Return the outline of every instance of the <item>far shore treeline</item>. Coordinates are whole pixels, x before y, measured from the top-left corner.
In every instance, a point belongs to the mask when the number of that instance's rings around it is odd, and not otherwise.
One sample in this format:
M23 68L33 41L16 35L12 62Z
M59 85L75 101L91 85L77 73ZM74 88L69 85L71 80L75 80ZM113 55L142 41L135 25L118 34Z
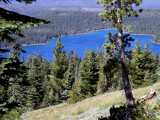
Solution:
M114 29L110 21L104 24L101 22L101 18L98 16L98 12L94 12L76 11L49 11L51 12L42 15L41 13L33 16L40 18L48 20L53 21L53 24L45 25L41 25L37 27L32 27L28 29L23 29L22 32L26 36L23 38L17 38L20 45L45 44L48 40L55 38L57 38L61 36L65 36L82 33L87 33L91 31L99 30L104 29ZM142 15L141 13L138 18L132 18L132 17L126 20L124 18L124 22L127 26L131 25L132 34L142 34L151 35L155 36L153 40L154 43L160 43L159 27L160 25L160 9L153 9L149 10L144 10ZM8 43L1 43L1 48L3 48L8 47Z

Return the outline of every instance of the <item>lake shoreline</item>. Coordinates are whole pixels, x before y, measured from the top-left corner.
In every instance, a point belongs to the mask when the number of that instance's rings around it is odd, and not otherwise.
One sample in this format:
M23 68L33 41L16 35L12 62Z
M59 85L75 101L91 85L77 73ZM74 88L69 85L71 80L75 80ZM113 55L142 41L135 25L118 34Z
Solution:
M79 33L67 35L63 35L58 37L54 37L50 39L46 40L48 41L44 43L33 44L25 45L27 44L22 44L21 47L34 46L46 45L50 40L57 39L61 37L73 36L85 34L89 34L93 32L105 30L117 30L115 29L102 29L98 30L92 30L88 32L83 33ZM155 38L156 36L155 35L145 34L130 34L133 35L138 35L151 36ZM153 41L153 38L151 42L155 44L160 44L160 43L157 43Z
M58 38L60 38L62 43L65 47L66 52L67 54L70 53L71 50L76 51L77 55L82 58L83 58L84 54L85 54L85 50L88 49L95 50L95 53L99 45L102 51L104 51L103 47L102 47L105 42L105 36L109 34L107 33L111 33L116 34L116 30L112 29L113 30L108 29L106 30L102 29L104 30L98 30L90 31L86 33L80 33L83 35L77 34L73 34L73 36L64 35L68 37L64 37L62 36ZM34 53L41 53L42 57L46 58L47 60L51 60L52 62L53 55L52 51L54 48L54 47L56 44L57 39L54 39L49 41L45 44L37 44L27 45L29 47L25 47L26 45L23 47L20 47L27 52L27 54L23 54L22 52L21 56L22 54L24 55L24 59L27 60L29 54L34 55ZM145 46L145 43L148 41L151 45L150 44L150 48L152 51L154 55L156 50L160 55L160 51L157 51L160 47L159 45L154 44L151 42L153 38L152 36L142 34L140 35L134 34L130 36L136 39L134 40L138 40L139 43L143 46ZM135 45L135 41L133 41L130 48L133 49L134 49ZM3 55L6 56L7 56L7 54ZM91 34L86 34L89 33ZM95 32L96 31L98 32Z
M67 35L63 35L58 37L54 37L50 39L47 40L47 42L43 43L33 44L25 45L27 44L22 44L21 47L33 46L46 45L48 41L49 43L50 40L61 38L60 37L75 36L78 35L87 34L98 31L107 30L117 30L115 29L102 29L98 30L92 30L88 32L83 33L79 33Z

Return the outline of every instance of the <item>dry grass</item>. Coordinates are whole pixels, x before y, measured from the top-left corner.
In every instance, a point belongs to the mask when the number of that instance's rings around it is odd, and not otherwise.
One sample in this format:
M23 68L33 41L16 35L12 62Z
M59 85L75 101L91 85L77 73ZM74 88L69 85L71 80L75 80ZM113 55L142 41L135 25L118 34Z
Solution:
M105 109L113 105L121 105L125 103L126 102L125 97L122 93L124 91L118 91L114 92L106 93L105 94L92 97L82 101L75 104L70 104L64 103L56 106L52 106L44 109L41 109L26 113L22 115L22 118L25 120L56 120L63 117L70 115L75 115L83 113L90 110L98 108L101 109ZM158 92L158 94L160 94L158 89L160 89L160 83L157 83L152 86L147 87L143 88L138 88L140 89L133 90L133 92L135 99L137 99L146 94L149 93L151 88L152 88Z

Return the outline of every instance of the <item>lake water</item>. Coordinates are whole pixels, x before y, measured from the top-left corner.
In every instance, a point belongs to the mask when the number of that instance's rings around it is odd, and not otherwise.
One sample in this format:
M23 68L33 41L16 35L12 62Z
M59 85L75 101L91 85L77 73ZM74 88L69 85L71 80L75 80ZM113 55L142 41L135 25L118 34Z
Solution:
M109 34L107 33L113 32L111 33L116 33L116 30L99 30L101 31L97 31L86 34L74 35L64 37L60 37L61 41L64 46L64 49L66 49L68 54L71 50L75 50L79 56L83 57L84 54L86 49L90 49L97 50L97 46L98 47L102 50L103 50L102 46L105 41L105 36ZM58 39L53 39L46 43L46 45L42 45L26 46L22 47L26 52L28 52L23 54L26 61L28 55L31 54L33 55L35 53L41 52L43 58L44 57L47 59L51 59L49 60L53 61L53 57L52 50L53 50L55 45L56 45L56 40ZM159 55L160 53L160 45L156 44L154 44L151 42L153 38L152 36L142 35L132 35L132 37L140 43L143 48L148 40L149 44L149 49L152 50L152 51L154 55L157 51ZM135 40L133 43L132 41L131 49L133 49L135 44Z

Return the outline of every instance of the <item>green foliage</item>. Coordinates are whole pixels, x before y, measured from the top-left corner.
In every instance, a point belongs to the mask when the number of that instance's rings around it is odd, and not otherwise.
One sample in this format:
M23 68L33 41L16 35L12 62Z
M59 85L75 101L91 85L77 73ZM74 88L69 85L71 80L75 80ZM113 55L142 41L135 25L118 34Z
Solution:
M106 77L105 74L104 74L100 72L99 75L99 80L97 84L97 94L103 93L107 91L108 90L108 86L107 82L109 81L106 81Z
M103 4L104 8L104 10L107 12L98 14L103 18L102 21L106 21L107 20L111 21L112 19L113 25L114 27L118 28L118 32L120 30L122 26L118 22L119 17L125 16L129 17L134 16L138 17L137 12L142 12L142 9L141 9L138 11L134 10L133 6L135 5L138 6L142 3L142 0L133 0L129 1L125 0L119 1L107 0L103 1L105 0L101 0L98 2L96 3L100 5ZM128 32L130 31L127 29L125 29L129 31L126 32ZM123 27L126 28L128 27Z
M20 51L19 51L13 47L13 50L11 50L10 54L8 59L4 59L10 61L6 64L3 63L2 65L6 65L5 66L6 69L3 70L1 74L1 84L0 82L1 90L1 97L0 101L1 107L2 109L0 110L1 112L0 118L1 117L7 112L11 110L19 104L24 104L24 98L23 100L24 94L24 86L26 86L25 75L26 70L27 70L25 66L21 61L20 63L19 57Z
M108 90L109 86L108 85L109 81L107 79L107 74L105 70L105 67L106 59L104 55L104 53L102 53L102 51L98 49L96 59L97 59L99 74L99 81L97 83L97 94L106 92Z
M54 50L51 52L53 52L54 60L54 65L53 63L54 67L52 68L56 67L54 68L58 70L56 70L52 69L52 73L56 75L54 76L58 76L58 78L62 79L64 77L64 73L67 69L68 62L67 61L66 50L63 50L64 47L60 41L60 39L57 40L57 45L56 45Z
M40 54L39 55L35 54L34 53L34 57L33 57L31 62L31 66L28 72L28 80L30 84L31 88L30 91L31 89L30 93L32 97L32 100L31 100L34 105L35 103L35 105L31 107L35 108L38 107L38 105L39 107L42 101L44 92L43 89L43 80L42 71L41 67L42 61Z
M22 113L27 112L28 109L29 111L29 108L22 106L24 107L17 107L9 111L7 111L7 113L2 116L1 119L2 120L22 120L21 115Z
M12 109L18 104L22 106L24 105L31 108L36 109L60 103L68 99L68 103L75 103L85 98L91 97L97 93L103 93L109 90L122 89L123 85L120 77L121 73L118 71L121 66L118 60L119 56L118 54L120 50L117 41L118 35L109 34L108 39L104 45L105 50L106 54L104 55L99 49L96 54L94 50L87 50L82 61L81 62L81 58L78 58L76 52L72 51L67 56L64 47L58 38L57 43L53 51L54 61L55 62L51 63L44 58L42 60L40 53L33 56L29 55L25 65L23 57L21 62L19 59L20 52L25 52L20 49L18 43L13 46L14 49L10 52L9 58L4 58L0 56L0 73L1 77L0 86L0 112L4 119L11 119L18 118L19 114L18 110ZM133 81L133 83L139 87L140 84L146 85L154 83L157 81L157 75L155 74L159 65L159 59L158 54L153 56L149 50L148 51L148 44L144 49L144 51L137 47L135 51L140 51L132 54L133 61L131 61L131 68L134 68L130 72L130 76ZM31 26L35 26L44 23L50 23L47 21L43 20L20 15L14 12L8 11L1 8L1 16L0 37L1 41L14 42L16 37L11 35L19 35L17 36L24 37L19 28L27 28ZM79 22L85 16L92 15L88 19L87 25L90 25L90 20L97 21L96 17L97 13L74 12L70 16L69 12L57 12L56 15L50 15L48 17L50 20L54 16L54 19L62 21L67 25L69 24L64 20L67 15L69 23L74 15ZM97 28L97 24L87 29L85 29L80 22L74 31L75 23L73 21L72 28L67 26L67 28L63 27L63 31L61 31L62 28L57 30L56 33L47 33L47 38L56 37L59 35L67 35L71 33L84 32L83 30L89 31ZM123 6L122 9L118 11L118 14L130 16L137 16L134 10L129 13L126 11L132 8L131 6L126 9L125 10ZM130 45L129 41L134 41L128 34L123 36L124 47L129 47ZM116 25L117 16L112 17L107 13L108 17L107 19L111 20L111 19L115 22L114 26L119 30L123 27L117 23ZM31 29L36 31L43 30L45 28L48 30L54 30L57 26L53 29L52 26L41 26L35 29L33 28ZM131 57L130 51L125 51L125 55L129 58ZM130 27L124 27L129 33ZM116 11L113 10L111 14L116 15ZM6 50L1 49L0 53L6 52ZM124 0L122 5L128 5ZM20 2L26 1L28 0L17 0ZM65 16L62 14L64 13L68 14ZM127 60L128 64L130 63L128 58ZM7 2L7 0L3 0L3 2ZM140 64L142 60L144 64ZM138 1L134 1L138 4L139 5ZM104 25L100 27L105 28ZM110 7L106 9L110 9L111 5ZM9 15L5 14L9 13ZM6 113L6 115L2 115ZM37 36L40 37L41 35Z
M79 59L75 51L71 51L68 55L68 68L64 75L64 80L65 86L64 84L65 91L61 94L63 95L63 99L68 99L70 96L70 90L72 89L72 85L76 82L78 81L79 73L79 67L81 60L82 59Z
M79 73L75 73L79 71L78 70L80 62L77 55L75 51L71 51L68 55L68 68L65 74L65 82L66 86L68 86L72 87L73 83L75 82L77 77L79 76L75 75ZM69 89L71 89L70 87Z
M121 74L119 74L119 71L120 65L116 58L115 57L111 57L108 55L106 55L107 57L103 63L100 69L100 78L103 77L101 78L103 79L98 82L100 83L100 81L103 83L101 83L102 85L101 84L102 89L104 89L103 92L105 92L107 90L112 89L116 89L117 87L118 82L120 78ZM105 87L105 90L104 88Z
M41 70L43 78L42 77L43 80L42 87L44 94L43 92L44 96L43 94L43 100L40 107L47 107L53 104L52 99L52 95L50 95L50 93L52 90L51 85L50 87L49 77L51 70L51 62L46 60L45 58L44 58L41 65L41 68L42 72Z
M8 78L8 87L7 91L8 101L10 103L18 103L22 105L23 103L24 105L24 99L23 99L25 95L24 90L27 85L26 75L27 69L22 61L21 63L19 59L20 55L20 51L19 51L13 47L13 51L12 49L9 55L9 58L11 61L12 62L10 66L8 68L10 69L6 72L10 72L8 73L12 75L7 75L11 77ZM7 81L7 78L6 79Z
M156 82L157 81L157 77L158 77L156 74L157 67L159 66L158 59L159 59L157 54L153 55L151 51L150 52L148 48L149 46L148 42L142 51L142 47L141 49L140 45L136 40L136 44L134 49L133 50L131 64L130 72L131 76L130 75L131 81L134 87L140 86L144 86L152 84Z
M106 24L103 24L100 17L98 17L98 13L96 12L69 11L68 12L64 11L49 11L49 13L45 13L48 11L44 10L46 8L39 9L34 7L33 9L31 6L25 14L31 14L31 15L42 19L46 19L52 21L57 24L41 25L38 27L32 27L28 29L22 29L22 33L26 36L22 38L17 37L17 42L21 45L26 45L35 44L46 43L49 39L56 38L61 36L65 36L74 34L85 33L96 30L107 29L114 29L114 28L110 22L106 22ZM159 30L158 26L160 25L159 18L160 20L160 10L158 9L152 9L150 10L144 10L142 15L141 13L138 18L130 17L128 20L125 16L124 19L124 24L126 29L130 27L128 26L133 26L129 29L131 30L133 34L141 34L154 35L153 40L154 42L158 42L159 38ZM24 8L24 7L20 8L20 6L16 7L17 6L12 7L7 9L20 9L22 12ZM1 46L3 48L10 46L6 43L2 43ZM37 11L35 15L31 13L34 12ZM72 21L72 24L70 24L70 21ZM42 11L44 12L39 12Z
M21 116L16 109L13 109L13 110L9 112L2 117L2 120L22 120L21 117Z
M137 120L141 119L142 120L146 120L150 119L157 120L159 119L159 112L160 108L158 103L156 106L152 107L153 106L146 104L148 103L138 103L133 106L127 107L126 105L118 107L114 107L114 106L110 108L110 116L105 118L101 118L100 120L120 120L118 119L123 120Z
M98 73L98 69L97 64L98 64L96 59L96 55L94 50L86 50L85 54L83 58L83 60L80 65L80 70L79 70L81 85L80 83L81 92L82 94L87 95L91 93L92 96L95 92L96 94L97 88L97 84L99 77Z
M16 41L14 37L9 35L13 34L11 35L16 35L20 37L24 37L24 36L21 32L20 28L27 28L31 26L38 26L40 24L49 23L51 22L47 21L30 17L23 15L18 14L18 13L3 9L4 8L0 8L0 16L1 14L0 21L0 41L4 42L8 42L9 43L14 42Z
M70 103L75 103L83 99L82 93L81 95L79 89L80 88L79 85L79 83L77 82L73 84L72 89L70 92L70 96L68 100L66 100Z
M129 0L131 1L123 0L100 0L100 1L96 3L101 4L99 5L103 4L105 12L98 14L102 17L102 21L112 21L113 26L117 29L117 34L112 34L111 32L107 38L106 42L104 45L105 51L110 62L115 60L119 62L121 66L120 65L121 70L121 74L123 82L123 86L125 91L125 94L128 106L129 105L133 105L135 100L133 96L129 79L129 75L128 73L126 60L126 56L129 57L131 52L126 50L126 47L130 47L130 43L128 42L135 40L128 34L124 34L123 30L125 30L129 33L131 32L129 28L131 27L125 27L123 23L123 17L125 16L129 17L128 18L133 16L137 17L138 15L138 11L134 9L134 6L139 6L142 2L142 0ZM139 12L142 12L142 10L139 10Z
M140 119L144 120L148 118L142 114L146 114L145 113L144 105L142 104L137 104L137 105L130 107L126 107L125 105L123 106L117 107L117 108L113 106L114 107L110 108L110 115L107 119L106 117L106 120L114 120L121 119L126 120L131 119L136 120L138 118L142 118Z
M4 113L9 109L6 107L7 103L3 102L5 103L0 104L0 113L1 111L0 117L2 114L3 113Z
M65 89L63 88L65 88L64 81L64 75L67 70L68 62L66 52L66 50L63 50L63 46L64 47L60 41L60 39L58 39L57 42L56 46L55 44L55 49L51 52L53 52L54 59L54 63L52 64L52 68L50 78L50 83L52 87L54 96L57 96L55 101L57 101L57 103L61 102L63 99L63 97L62 94ZM64 100L65 99L67 98L64 98Z
M5 102L5 112L3 108L2 110L3 112L0 117L7 112L17 106L17 103L21 104L25 104L23 100L24 94L24 87L26 83L25 79L26 75L25 77L26 68L22 62L20 62L19 58L20 52L24 52L23 50L18 47L21 47L17 44L16 43L16 39L12 36L15 35L16 35L20 37L24 37L20 30L22 28L28 28L28 27L46 23L50 23L49 21L38 19L31 17L23 15L17 14L19 13L14 12L1 8L0 9L0 43L4 43L5 42L14 44L14 46L12 46L13 49L10 54L9 58L6 58L2 57L2 54L10 50L0 49L0 80L1 80L0 84L2 92L0 103L2 106ZM31 3L33 1L31 0L15 0L19 2ZM10 0L0 0L0 2L8 3L12 1ZM4 119L14 119L12 118L7 118L7 117ZM14 114L10 116L14 116L15 113L12 113Z
M50 94L49 93L51 89L51 87L49 83L49 78L48 76L50 75L51 65L50 61L45 60L47 59L42 59L41 56L40 52L39 55L35 54L34 55L33 59L29 54L28 59L26 62L26 66L30 69L27 72L27 81L29 82L29 86L26 88L30 88L25 90L26 94L25 99L26 97L25 103L26 101L25 105L36 109L42 107L42 106L45 107L53 103L49 100L49 96L45 96ZM48 103L46 103L46 99L48 99ZM42 104L43 102L43 106Z

